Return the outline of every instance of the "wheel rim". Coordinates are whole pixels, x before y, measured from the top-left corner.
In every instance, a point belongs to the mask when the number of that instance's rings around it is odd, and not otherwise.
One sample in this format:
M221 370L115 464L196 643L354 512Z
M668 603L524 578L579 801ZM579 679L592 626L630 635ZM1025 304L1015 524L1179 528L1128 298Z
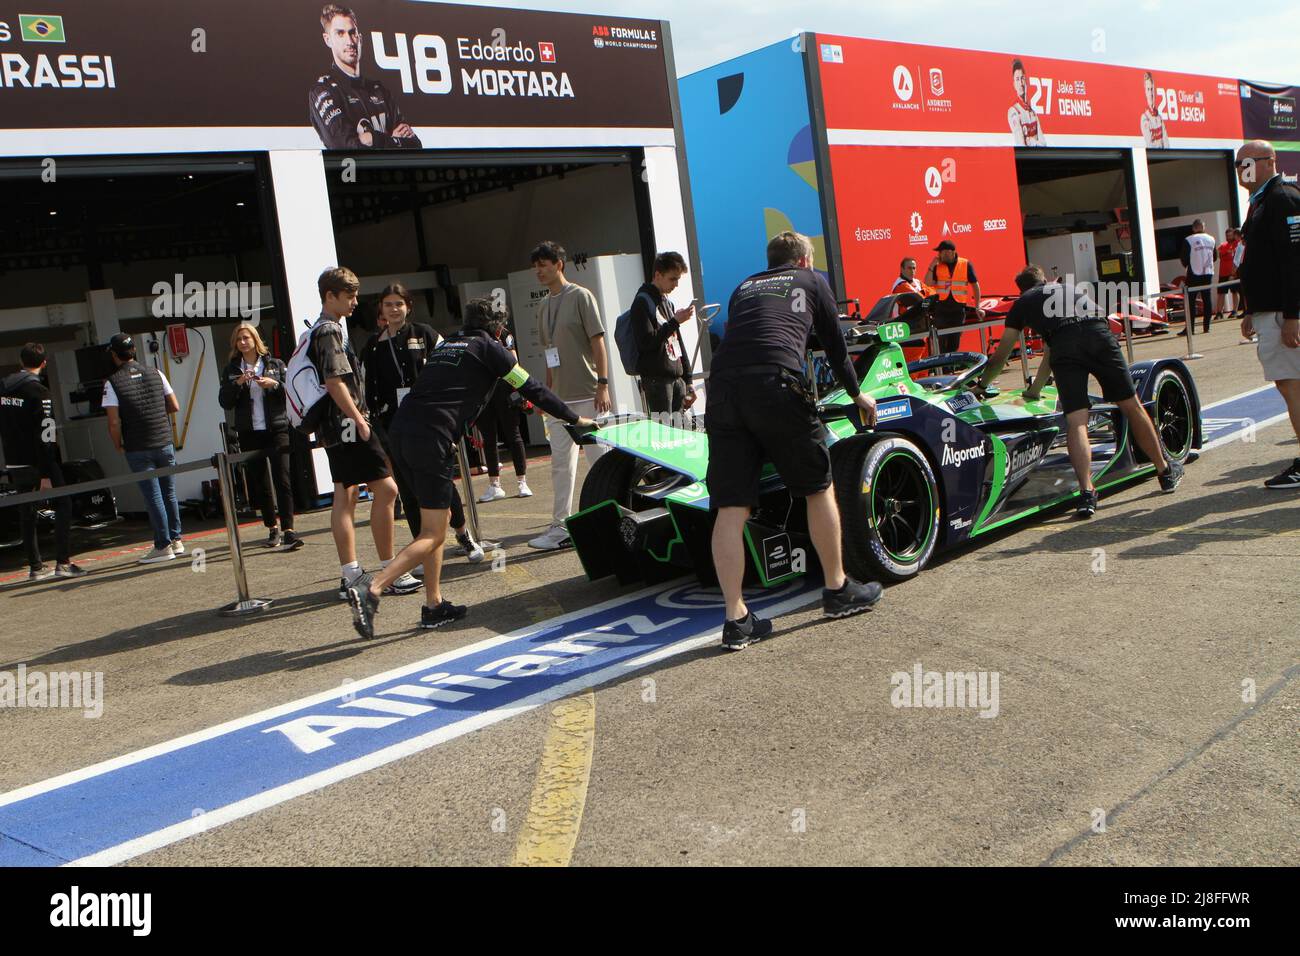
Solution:
M641 510L647 507L654 507L660 504L658 496L672 486L681 481L682 477L678 472L641 460L634 469L629 486L630 503L633 510Z
M894 560L904 564L916 561L925 549L933 530L934 507L929 485L918 463L911 454L896 452L887 456L878 466L872 486L870 504L874 526L884 549Z
M1163 449L1172 457L1180 459L1185 456L1190 446L1192 428L1190 406L1186 393L1179 381L1171 378L1162 382L1157 396L1156 409L1156 421Z

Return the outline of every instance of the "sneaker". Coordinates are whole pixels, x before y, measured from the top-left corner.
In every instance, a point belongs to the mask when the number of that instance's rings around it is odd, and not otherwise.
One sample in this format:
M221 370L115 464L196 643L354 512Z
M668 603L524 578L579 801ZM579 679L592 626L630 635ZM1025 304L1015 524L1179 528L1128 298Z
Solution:
M490 483L487 487L484 492L477 500L480 503L488 503L506 498L506 493L499 483Z
M1096 513L1098 506L1098 500L1096 490L1088 490L1080 493L1080 497L1076 509L1076 517L1083 519L1091 518Z
M305 546L305 542L292 530L284 531L280 550L286 552L290 552L298 550Z
M541 550L557 550L571 544L570 535L565 527L558 525L554 525L542 534L528 542L529 547Z
M138 561L139 564L152 564L175 560L176 554L171 544L161 547L156 547Z
M727 620L724 624L722 639L723 648L729 650L740 650L770 635L774 629L770 620L761 618L751 610L741 620Z
M51 579L56 576L56 570L43 565L41 567L30 569L27 579L29 582L33 582Z
M480 544L473 540L467 530L456 534L456 539L458 543L457 553L466 557L470 563L478 563L484 560L484 552ZM501 496L504 497L504 491Z
M399 596L413 593L423 587L422 582L407 571L389 585L383 588L383 595L388 596Z
M437 607L430 607L426 605L422 607L419 627L423 629L434 629L465 617L468 610L467 606L455 605L444 599Z
M878 582L859 582L846 576L846 583L839 590L823 589L823 612L827 617L838 618L850 616L872 608L882 598L883 588Z
M1296 458L1290 467L1277 476L1264 482L1264 487L1276 490L1300 489L1300 458Z
M338 595L339 600L344 601L348 600L348 591L351 586L365 571L361 571L355 578L349 579L345 577L341 577L339 582Z
M374 622L377 615L380 599L371 593L370 584L373 579L373 574L361 574L347 590L347 598L351 609L354 627L359 635L365 639L372 639L374 635Z
M280 528L273 528L269 530L267 543L267 547L271 549L276 549L282 546L283 540L283 535Z
M1249 338L1244 337L1240 339L1238 344L1241 345L1258 344L1258 336L1256 335Z
M179 557L185 553L185 548L181 539L172 540L170 547L174 555Z
M425 574L423 564L412 567L410 574L414 577L423 581L424 576Z
M533 493L524 478L520 478L518 481L518 486L517 497L524 498L533 496Z
M1184 476L1184 468L1181 463L1173 460L1169 460L1167 471L1159 476L1159 484L1162 491L1166 493L1173 493Z
M55 574L57 578L78 578L86 575L88 572L73 562L65 564L60 563L56 565Z

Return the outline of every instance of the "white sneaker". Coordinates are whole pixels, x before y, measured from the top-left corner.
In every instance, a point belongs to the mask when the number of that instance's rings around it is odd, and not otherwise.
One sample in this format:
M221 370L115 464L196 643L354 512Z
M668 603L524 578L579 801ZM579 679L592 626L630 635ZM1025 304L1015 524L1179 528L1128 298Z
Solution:
M524 498L533 496L533 493L524 478L520 478L518 482L518 488L517 497Z
M571 540L568 531L563 526L557 525L551 527L541 535L528 542L529 547L541 550L558 550L570 544Z
M183 555L185 552L185 548L181 539L172 540L170 547L174 555L179 556Z
M471 537L467 531L456 535L457 545L456 552L466 557L470 563L478 563L484 560L484 552L481 545Z
M138 564L152 564L167 561L175 560L176 555L171 546L169 545L160 548L156 547L151 550L147 555L138 560Z
M478 497L477 501L480 503L489 503L496 500L500 500L508 497L499 483L490 483L485 490L483 494Z
M403 574L382 590L384 595L406 595L422 589L422 582L408 572Z

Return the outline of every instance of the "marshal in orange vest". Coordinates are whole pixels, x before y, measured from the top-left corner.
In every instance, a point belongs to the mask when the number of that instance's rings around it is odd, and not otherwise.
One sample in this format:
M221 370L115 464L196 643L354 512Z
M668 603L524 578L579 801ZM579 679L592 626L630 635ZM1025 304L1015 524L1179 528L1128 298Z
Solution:
M958 257L954 267L950 268L947 264L940 262L935 266L936 291L941 302L951 298L965 305L971 305L972 291L968 277L969 263L967 259Z

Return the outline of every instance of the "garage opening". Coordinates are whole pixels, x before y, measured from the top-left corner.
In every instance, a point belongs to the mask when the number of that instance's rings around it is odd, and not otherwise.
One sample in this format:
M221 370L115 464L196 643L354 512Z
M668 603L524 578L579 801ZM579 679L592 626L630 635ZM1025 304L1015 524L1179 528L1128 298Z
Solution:
M1207 231L1220 243L1225 242L1225 230L1238 224L1236 213L1237 186L1230 151L1179 151L1175 157L1149 150L1148 160L1160 281L1163 285L1172 283L1186 272L1180 258L1185 238L1191 234L1193 221L1202 219Z
M594 292L611 341L613 321L633 300L654 255L653 232L639 150L425 153L409 157L326 157L332 217L339 260L362 279L360 303L348 326L357 351L375 333L379 291L393 280L403 282L417 298L411 320L428 324L444 335L459 330L462 303L484 295L508 307L521 363L536 379L545 380L545 356L537 330L537 305L546 294L530 266L529 253L541 240L557 240L570 255L566 276ZM635 387L610 353L611 398L616 407L636 407ZM545 442L539 415L526 416L530 444Z
M1078 282L1138 282L1142 274L1140 244L1132 241L1137 229L1128 152L1119 150L1027 148L1015 151L1027 260L1042 266L1049 276L1073 275Z

